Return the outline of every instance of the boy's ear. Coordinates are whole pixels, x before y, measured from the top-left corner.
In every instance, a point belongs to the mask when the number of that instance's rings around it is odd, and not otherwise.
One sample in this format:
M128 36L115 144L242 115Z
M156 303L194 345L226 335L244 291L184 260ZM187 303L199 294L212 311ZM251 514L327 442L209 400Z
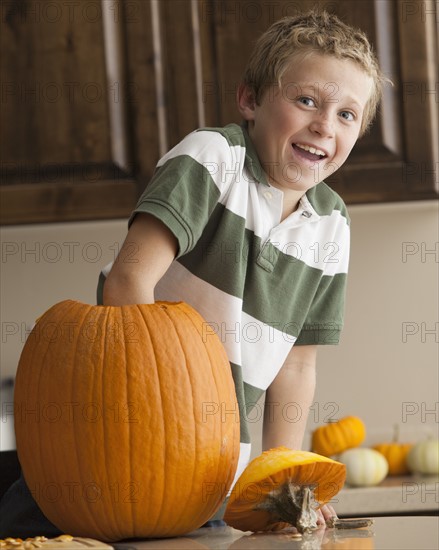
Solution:
M238 88L237 93L237 103L238 109L241 115L245 120L249 121L254 119L256 104L255 95L253 90L249 88L249 86L244 83L241 83Z

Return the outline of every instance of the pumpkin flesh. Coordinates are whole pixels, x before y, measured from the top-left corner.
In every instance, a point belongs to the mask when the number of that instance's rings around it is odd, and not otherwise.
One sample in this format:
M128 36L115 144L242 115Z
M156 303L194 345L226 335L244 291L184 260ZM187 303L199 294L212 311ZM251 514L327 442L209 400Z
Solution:
M224 519L231 526L244 531L256 531L277 530L292 525L302 532L315 529L317 516L315 510L330 500L342 488L345 478L345 466L331 459L304 451L294 451L285 447L279 447L265 452L250 463L239 478L233 489L229 500Z

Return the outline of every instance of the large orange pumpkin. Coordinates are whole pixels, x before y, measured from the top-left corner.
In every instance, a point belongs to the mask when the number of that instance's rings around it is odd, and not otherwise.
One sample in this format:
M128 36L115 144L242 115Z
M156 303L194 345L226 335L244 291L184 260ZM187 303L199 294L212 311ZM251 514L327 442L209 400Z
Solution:
M15 395L15 425L18 454L27 484L44 514L60 529L71 534L110 541L133 537L166 537L182 535L200 526L216 512L231 485L236 470L239 451L239 413L229 362L219 339L206 329L205 320L185 303L162 303L116 307L92 306L73 301L64 301L54 306L39 319L25 344L18 367Z
M305 451L298 451L283 447L277 447L264 452L251 461L239 478L232 490L224 518L229 525L243 531L261 531L280 530L293 524L301 533L316 529L317 516L314 510L327 502L341 490L346 476L346 469L344 465L329 458Z

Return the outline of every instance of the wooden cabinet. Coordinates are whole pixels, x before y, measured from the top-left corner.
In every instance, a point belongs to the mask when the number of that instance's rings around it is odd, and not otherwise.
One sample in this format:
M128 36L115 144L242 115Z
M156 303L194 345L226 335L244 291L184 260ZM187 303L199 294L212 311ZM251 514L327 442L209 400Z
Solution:
M1 221L6 224L127 217L150 177L160 155L196 127L221 125L240 120L235 107L235 93L247 58L257 37L275 20L318 5L338 14L342 19L363 29L374 44L384 71L395 84L387 88L381 110L370 132L357 144L348 163L328 181L350 203L415 200L437 197L439 178L438 109L439 101L437 23L439 16L435 0L370 0L354 1L278 0L93 0L81 1L3 0L1 4L1 119Z

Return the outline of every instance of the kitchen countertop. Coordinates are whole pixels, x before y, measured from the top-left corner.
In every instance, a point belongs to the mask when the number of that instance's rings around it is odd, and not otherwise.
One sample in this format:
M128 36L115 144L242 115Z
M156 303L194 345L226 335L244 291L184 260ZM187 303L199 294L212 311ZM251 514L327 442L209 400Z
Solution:
M298 539L293 536L292 532L262 533L245 533L228 527L202 528L186 536L177 538L119 543L113 543L113 549L118 550L249 550L297 550L337 550L360 550L364 549L385 550L439 550L439 517L411 517L376 517L372 526L368 528L348 530L322 529Z
M339 516L346 517L370 515L408 515L421 512L437 512L439 507L439 476L408 475L407 476L387 477L383 482L376 486L358 488L346 486L337 494L331 502Z

